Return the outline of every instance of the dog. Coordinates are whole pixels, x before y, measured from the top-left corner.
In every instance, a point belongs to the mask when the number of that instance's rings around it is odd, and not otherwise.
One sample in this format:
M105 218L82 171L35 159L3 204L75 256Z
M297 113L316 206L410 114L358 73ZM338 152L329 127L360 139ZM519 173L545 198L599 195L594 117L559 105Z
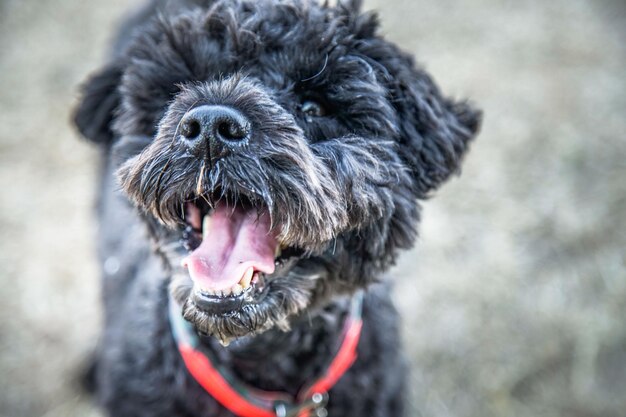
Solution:
M428 74L414 63L413 57L379 35L377 14L361 11L360 0L331 5L310 0L158 0L149 4L124 23L109 63L84 83L74 119L81 135L100 145L102 157L98 207L99 229L98 251L103 270L104 329L93 366L96 398L111 416L219 417L224 416L403 416L407 366L400 347L399 318L391 301L389 280L381 279L402 250L414 245L421 203L458 169L469 145L479 130L481 113L470 104L445 97Z

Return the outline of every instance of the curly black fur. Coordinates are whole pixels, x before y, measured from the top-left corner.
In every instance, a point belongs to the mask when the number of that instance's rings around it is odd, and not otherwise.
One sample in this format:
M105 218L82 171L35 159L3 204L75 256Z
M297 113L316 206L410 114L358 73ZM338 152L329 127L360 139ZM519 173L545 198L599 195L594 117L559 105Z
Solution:
M346 298L357 289L367 288L363 330L358 361L330 392L329 416L402 416L403 363L398 351L397 317L390 302L388 286L375 282L397 258L398 251L414 244L419 216L419 203L457 170L469 143L479 128L480 114L465 103L444 98L428 75L414 65L412 58L378 35L376 14L360 12L359 0L331 7L306 0L204 0L169 2L156 0L128 21L121 33L112 62L87 82L74 120L84 136L103 145L105 158L99 210L102 226L100 253L104 267L105 331L97 361L96 376L98 397L113 416L231 416L200 388L186 372L170 334L167 312L167 289L183 307L183 314L205 338L203 343L244 380L260 388L294 392L323 369L338 338L347 307ZM192 284L180 261L190 250L184 243L185 203L200 196L211 206L223 200L235 206L241 201L268 212L281 244L302 250L268 278L266 299L227 315L208 314L189 300ZM251 122L251 137L235 152L217 160L199 157L186 149L180 134L180 122L191 109L210 103L237 109ZM313 100L325 109L325 114L305 114L302 103ZM226 349L215 342L236 340Z

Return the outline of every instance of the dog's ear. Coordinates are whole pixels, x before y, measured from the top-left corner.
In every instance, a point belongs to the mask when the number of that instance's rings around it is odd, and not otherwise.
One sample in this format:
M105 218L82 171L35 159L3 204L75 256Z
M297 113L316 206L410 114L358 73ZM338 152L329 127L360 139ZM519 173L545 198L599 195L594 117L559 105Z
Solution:
M456 101L443 97L438 88L429 76L424 72L415 68L412 62L396 74L392 91L392 99L398 111L402 146L404 155L414 174L419 194L426 196L449 178L451 174L459 172L461 163L471 141L479 131L482 113L464 101Z
M357 15L361 12L363 4L363 0L337 0L337 7L344 13L353 15Z
M411 56L400 51L393 45L377 38L372 43L366 42L368 46L366 54L375 60L390 94L390 101L397 111L400 136L399 152L413 173L419 197L426 197L453 174L459 171L462 159L468 148L469 143L479 131L482 117L482 113L465 101L455 101L443 96L434 82L426 72L416 67Z
M114 116L114 113L120 103L120 94L118 90L123 72L122 65L110 65L91 76L81 88L81 96L80 101L74 113L74 122L82 135L87 138L95 142L103 144L108 144L112 142L113 137L113 133L110 126Z
M482 113L463 100L456 102L443 96L428 74L414 66L411 58L405 56L404 63L398 67L392 66L391 71L396 70L392 76L392 101L398 110L402 153L414 174L419 194L424 197L433 191L453 174L459 171L462 159L468 148L469 143L478 132L481 123Z

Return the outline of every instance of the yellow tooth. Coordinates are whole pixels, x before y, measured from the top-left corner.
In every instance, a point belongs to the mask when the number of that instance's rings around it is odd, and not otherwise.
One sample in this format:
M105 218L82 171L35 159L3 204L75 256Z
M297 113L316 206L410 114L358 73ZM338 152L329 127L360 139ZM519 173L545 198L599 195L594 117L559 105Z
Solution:
M282 251L282 247L281 245L277 245L275 252L275 258L277 258L281 255Z
M239 285L244 289L250 286L250 284L254 272L253 267L249 267L245 272L243 275L242 279L240 280Z
M233 338L218 338L218 340L223 347L228 347L232 339Z
M204 216L202 224L202 230L203 238L204 240L207 236L210 228L211 216L207 214L207 215Z
M233 295L239 295L243 291L243 287L239 284L236 284L232 286L230 290Z

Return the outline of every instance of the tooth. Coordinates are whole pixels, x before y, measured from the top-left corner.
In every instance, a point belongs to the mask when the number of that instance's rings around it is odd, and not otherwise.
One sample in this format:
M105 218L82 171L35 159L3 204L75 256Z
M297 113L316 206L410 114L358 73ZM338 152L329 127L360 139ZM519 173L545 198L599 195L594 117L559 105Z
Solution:
M275 252L275 258L277 258L281 255L282 251L282 247L281 245L277 245Z
M223 347L228 347L231 342L232 338L228 338L224 337L225 338L218 338L218 340Z
M241 285L237 284L236 284L232 286L230 290L233 295L239 295L243 291L243 287Z
M239 283L239 284L244 289L250 286L250 282L251 282L254 271L253 267L249 267L245 272Z
M201 289L201 292L207 295L215 295L214 291L209 289L203 289L205 288Z
M210 230L211 216L208 214L204 216L202 224L202 231L203 239L207 238L209 230Z

